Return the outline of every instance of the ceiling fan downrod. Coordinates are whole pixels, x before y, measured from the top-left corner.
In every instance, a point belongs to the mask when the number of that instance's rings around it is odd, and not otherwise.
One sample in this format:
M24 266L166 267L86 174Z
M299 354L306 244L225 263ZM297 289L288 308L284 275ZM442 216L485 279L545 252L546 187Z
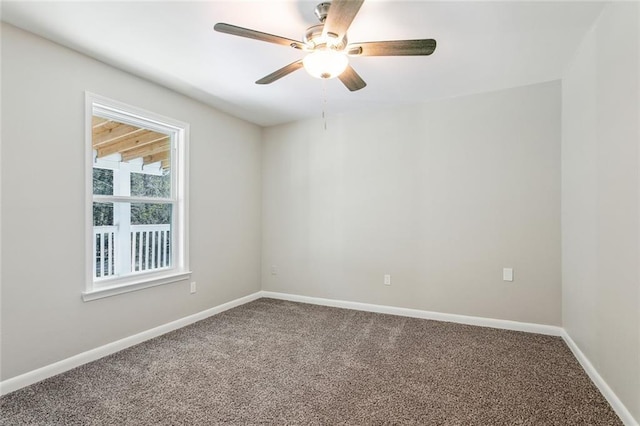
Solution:
M323 2L318 4L314 10L314 13L321 23L324 23L328 14L330 6L331 6L331 2Z

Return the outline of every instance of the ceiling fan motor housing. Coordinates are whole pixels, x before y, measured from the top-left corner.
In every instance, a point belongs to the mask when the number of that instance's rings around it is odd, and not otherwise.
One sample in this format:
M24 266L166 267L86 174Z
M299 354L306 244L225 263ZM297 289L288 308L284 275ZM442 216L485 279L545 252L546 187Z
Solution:
M323 35L324 24L317 24L319 25L312 26L307 29L304 36L304 40L310 50L313 50L317 48L326 48L338 51L342 51L347 45L347 38L346 34L340 39L335 33L327 33L326 38Z

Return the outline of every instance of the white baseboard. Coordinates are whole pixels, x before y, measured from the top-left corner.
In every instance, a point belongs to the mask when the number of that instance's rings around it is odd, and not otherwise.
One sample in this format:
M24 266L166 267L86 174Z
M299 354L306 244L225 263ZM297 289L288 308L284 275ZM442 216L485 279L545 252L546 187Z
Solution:
M262 292L257 292L247 296L239 298L206 310L148 330L73 356L35 370L26 373L0 382L0 395L4 395L19 389L80 366L119 351L191 324L217 314L260 298Z
M571 350L578 361L590 378L600 391L626 426L639 426L639 424L633 417L626 407L604 380L597 371L586 356L580 349L564 328L562 332L562 337Z
M261 291L261 297L270 298L334 307L379 313L456 323L478 326L534 333L556 336L561 336L564 330L560 326L555 326L479 317L444 313L414 309L339 300L321 298L266 291Z

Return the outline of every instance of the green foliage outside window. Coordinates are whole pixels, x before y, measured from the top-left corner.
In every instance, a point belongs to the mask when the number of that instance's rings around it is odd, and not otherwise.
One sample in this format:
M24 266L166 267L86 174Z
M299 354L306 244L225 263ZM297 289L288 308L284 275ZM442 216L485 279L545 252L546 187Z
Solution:
M171 193L171 179L169 173L161 175L153 175L137 173L131 173L131 196L146 197L169 198ZM168 204L162 204L136 203L131 205L131 224L135 225L142 224L169 224L171 221L171 216L172 206Z
M93 168L93 193L96 195L113 195L113 170ZM109 226L113 225L113 203L99 203L93 202L93 222L94 226Z

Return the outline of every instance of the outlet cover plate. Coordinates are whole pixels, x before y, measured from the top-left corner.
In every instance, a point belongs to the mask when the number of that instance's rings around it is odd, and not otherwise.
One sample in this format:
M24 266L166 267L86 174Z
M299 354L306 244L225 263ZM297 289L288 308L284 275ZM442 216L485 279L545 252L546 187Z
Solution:
M512 282L513 280L513 268L503 268L503 280L506 281Z

